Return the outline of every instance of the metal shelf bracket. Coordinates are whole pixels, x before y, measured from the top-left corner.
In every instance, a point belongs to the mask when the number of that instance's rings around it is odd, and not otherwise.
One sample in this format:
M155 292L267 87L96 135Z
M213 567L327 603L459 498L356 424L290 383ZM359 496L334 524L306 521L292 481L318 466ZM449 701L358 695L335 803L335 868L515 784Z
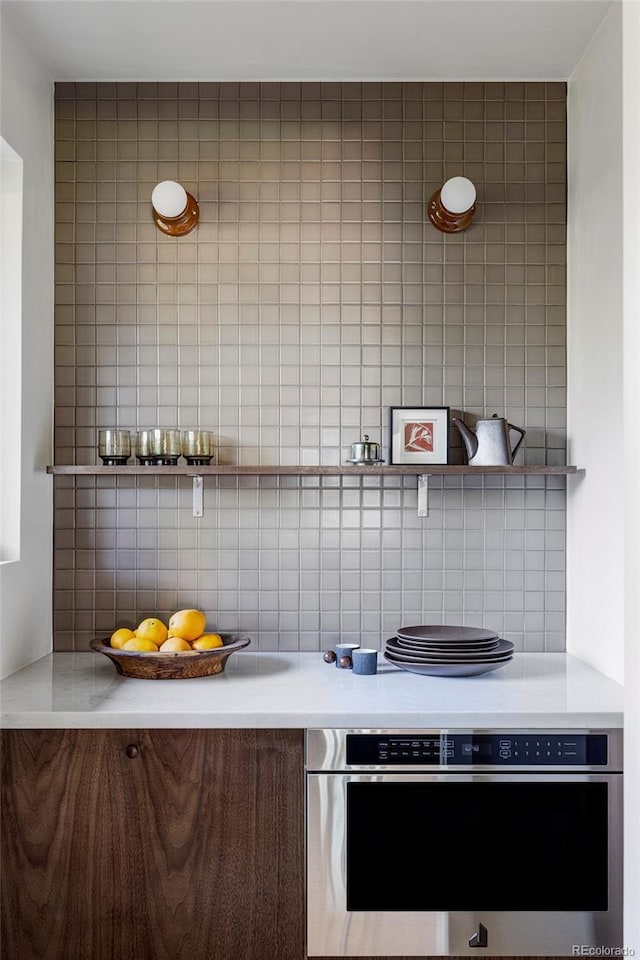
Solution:
M204 513L203 500L203 477L200 475L194 475L192 479L193 481L193 497L192 501L194 518L202 518Z
M417 488L418 496L418 501L417 516L420 518L425 518L429 516L428 499L428 486L429 474L419 474L417 478L418 484Z

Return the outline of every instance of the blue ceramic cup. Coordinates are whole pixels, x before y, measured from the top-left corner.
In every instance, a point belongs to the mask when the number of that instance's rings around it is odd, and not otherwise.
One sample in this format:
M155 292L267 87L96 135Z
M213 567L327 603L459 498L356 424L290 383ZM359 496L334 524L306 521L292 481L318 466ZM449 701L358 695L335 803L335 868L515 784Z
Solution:
M374 675L377 671L377 649L365 648L361 648L354 649L351 655L352 659L352 668L354 674L363 675Z
M335 666L340 669L346 669L340 666L340 659L347 656L352 658L354 650L360 646L355 643L339 643L334 646L336 657ZM345 668L349 670L349 667Z

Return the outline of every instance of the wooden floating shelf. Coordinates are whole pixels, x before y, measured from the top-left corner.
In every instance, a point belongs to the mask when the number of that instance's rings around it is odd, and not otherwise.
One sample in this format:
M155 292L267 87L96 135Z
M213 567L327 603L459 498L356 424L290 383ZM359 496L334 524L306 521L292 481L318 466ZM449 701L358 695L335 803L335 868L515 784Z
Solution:
M203 494L205 477L228 476L374 476L378 477L406 475L417 477L418 507L418 517L427 517L429 513L428 502L428 481L431 476L445 476L500 475L504 476L559 475L584 473L574 466L495 466L475 467L467 465L333 465L254 465L250 466L236 465L190 466L186 464L173 466L149 466L133 464L120 466L88 465L55 465L47 467L47 472L54 475L73 476L184 476L191 478L193 487L193 518L201 518L204 514L204 503Z
M112 476L262 476L375 476L418 475L439 476L502 475L506 476L525 475L565 475L583 473L583 470L571 465L563 466L480 466L458 465L340 465L336 466L328 465L309 466L305 465L223 465L201 466L180 465L174 466L148 466L134 464L121 466L83 465L47 465L47 473L57 475Z

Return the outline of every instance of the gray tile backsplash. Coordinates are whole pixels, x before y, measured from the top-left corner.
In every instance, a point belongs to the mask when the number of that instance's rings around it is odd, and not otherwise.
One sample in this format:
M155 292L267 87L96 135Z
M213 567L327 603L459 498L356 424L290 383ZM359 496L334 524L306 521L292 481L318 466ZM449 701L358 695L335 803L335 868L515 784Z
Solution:
M496 412L528 430L518 463L565 463L565 85L561 83L184 83L61 83L56 87L56 463L94 464L98 427L201 427L215 431L219 463L341 464L363 432L380 441L387 458L389 406L447 406L472 418ZM495 627L524 650L564 649L565 494L563 478L430 478L428 519L416 518L416 478L224 477L205 481L205 516L194 521L187 478L55 479L55 649L85 649L89 639L154 613L167 616L177 607L200 606L213 627L249 633L257 649L322 649L338 636L380 644L403 622L461 622ZM479 189L477 218L464 234L445 236L426 219L425 201L446 178L468 175ZM196 232L175 241L160 234L151 220L150 192L161 179L177 179L199 199L201 220ZM462 446L452 430L451 462L463 462Z

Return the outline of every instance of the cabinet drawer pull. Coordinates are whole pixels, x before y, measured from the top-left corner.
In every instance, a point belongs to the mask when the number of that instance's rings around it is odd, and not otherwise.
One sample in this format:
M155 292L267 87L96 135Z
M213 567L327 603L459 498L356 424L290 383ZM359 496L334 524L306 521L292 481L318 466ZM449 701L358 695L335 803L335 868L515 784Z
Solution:
M128 758L132 759L137 757L139 753L139 749L137 745L133 744L128 744L125 749L125 752Z

